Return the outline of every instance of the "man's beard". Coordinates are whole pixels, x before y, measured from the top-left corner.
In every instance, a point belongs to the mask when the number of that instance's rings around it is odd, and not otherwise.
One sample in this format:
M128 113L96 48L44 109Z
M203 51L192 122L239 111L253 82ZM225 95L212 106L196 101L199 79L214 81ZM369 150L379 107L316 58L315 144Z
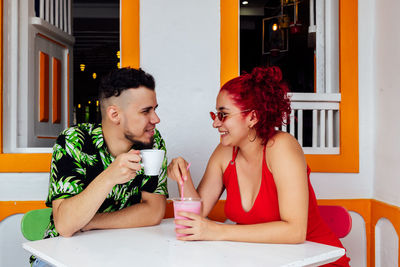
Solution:
M132 134L128 133L125 133L124 135L126 139L130 140L133 143L132 148L136 150L151 149L153 148L154 141L154 137L151 137L150 141L147 143L137 140L135 140L135 138Z

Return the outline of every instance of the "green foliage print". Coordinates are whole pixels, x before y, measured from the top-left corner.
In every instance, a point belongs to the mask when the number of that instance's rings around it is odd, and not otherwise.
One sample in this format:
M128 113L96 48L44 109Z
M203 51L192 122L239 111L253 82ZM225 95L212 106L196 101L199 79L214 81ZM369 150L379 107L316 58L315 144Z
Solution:
M83 141L84 135L84 134L80 128L76 127L71 127L64 131L65 137L65 147L67 154L71 156L73 158L78 161L81 161L81 153L84 140Z

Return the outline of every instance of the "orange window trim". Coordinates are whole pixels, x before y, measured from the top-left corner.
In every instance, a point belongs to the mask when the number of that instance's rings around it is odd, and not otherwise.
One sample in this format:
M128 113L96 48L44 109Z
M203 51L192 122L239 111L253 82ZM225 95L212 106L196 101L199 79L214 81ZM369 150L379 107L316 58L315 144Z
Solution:
M3 120L2 122L3 114L3 97L2 99L3 93L3 0L0 0L0 16L1 14L0 23L0 62L1 66L0 71L0 156L2 152L3 154L3 134L2 136L3 130ZM4 165L0 159L0 166Z
M340 0L339 5L339 38L340 44L339 48L340 60L340 86L342 99L340 105L340 155L306 155L307 161L313 172L349 172L359 173L359 134L358 111L358 4L357 0Z
M0 60L1 64L0 83L0 172L49 172L50 166L51 154L47 153L3 153L3 119L2 121L3 103L3 64L3 0L0 0L1 25L0 30L0 36L1 40L0 45ZM140 66L139 32L140 20L139 0L121 0L121 57L123 66L129 66L137 68ZM69 102L69 53L68 55L68 104ZM42 37L48 39L45 35L39 35ZM56 45L63 45L57 42L56 41ZM70 112L68 107L68 115ZM50 39L50 41L55 41Z
M121 66L125 67L140 68L140 40L139 36L140 28L140 0L121 0L120 12L121 16Z
M359 172L359 136L358 113L358 0L339 0L339 37L340 45L339 50L340 70L340 86L342 99L340 105L340 155L306 155L306 160L313 172L344 172L355 173ZM220 73L221 86L230 79L237 76L239 72L238 43L238 20L239 12L238 8L239 4L237 0L221 0L221 75Z
M3 153L3 97L2 99L3 93L3 24L3 0L0 0L0 12L1 16L0 35L0 60L1 64L0 75L0 172L49 172L50 168L50 164L51 154L47 153L38 153L27 154L19 153L21 154L14 153L10 154L6 153Z
M58 59L53 57L53 76L52 81L53 79L52 90L52 123L55 124L55 123L59 124L61 121L61 61Z
M40 80L39 87L39 121L42 122L48 122L49 118L49 56L45 53L41 51L39 53L40 68L39 69L39 82Z
M221 8L221 12L220 47L221 58L220 75L220 86L222 87L226 82L235 77L239 75L239 1L235 0L221 0L220 3Z

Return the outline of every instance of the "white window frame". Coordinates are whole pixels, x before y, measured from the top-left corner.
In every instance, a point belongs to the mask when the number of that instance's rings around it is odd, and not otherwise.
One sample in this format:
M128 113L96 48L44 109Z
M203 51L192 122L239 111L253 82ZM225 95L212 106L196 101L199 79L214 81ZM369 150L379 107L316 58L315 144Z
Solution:
M4 0L3 32L3 69L4 73L3 88L3 153L51 153L51 148L54 143L54 139L49 139L37 145L30 146L32 137L38 131L47 132L51 138L68 126L68 122L72 122L72 90L67 87L72 88L72 47L74 43L74 38L71 34L71 19L66 18L71 15L71 0L56 0L54 6L49 3L54 1L40 0L40 16L36 18L34 8L35 0ZM34 111L39 102L37 98L38 76L38 46L37 42L38 34L48 37L54 42L49 42L47 51L53 50L57 43L66 48L59 55L63 60L62 66L61 95L61 122L54 127L44 125L38 122L37 118L33 117ZM49 56L50 66L52 61ZM51 100L51 90L49 95ZM49 87L51 88L51 80Z
M291 121L289 127L284 126L280 129L295 135L295 127L296 129L296 137L303 148L305 154L340 154L340 107L341 97L339 83L339 0L310 0L310 21L309 32L316 32L316 86L315 93L290 93L292 105ZM312 110L312 147L303 147L303 110Z

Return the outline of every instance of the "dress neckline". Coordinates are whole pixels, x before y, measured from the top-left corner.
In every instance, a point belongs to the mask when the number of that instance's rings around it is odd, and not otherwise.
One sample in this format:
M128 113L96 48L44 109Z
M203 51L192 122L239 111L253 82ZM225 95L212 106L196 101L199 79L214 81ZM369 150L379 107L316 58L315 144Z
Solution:
M249 214L254 208L261 194L260 193L263 186L264 180L264 176L265 168L267 167L265 161L265 150L266 146L264 145L263 149L262 168L261 182L258 191L257 195L250 209L247 211L243 208L242 197L240 189L238 180L238 176L236 166L236 162L235 162L237 155L239 151L239 147L233 147L233 150L232 159L230 163L234 169L235 176L235 180L239 193L239 198L241 210L246 214Z

